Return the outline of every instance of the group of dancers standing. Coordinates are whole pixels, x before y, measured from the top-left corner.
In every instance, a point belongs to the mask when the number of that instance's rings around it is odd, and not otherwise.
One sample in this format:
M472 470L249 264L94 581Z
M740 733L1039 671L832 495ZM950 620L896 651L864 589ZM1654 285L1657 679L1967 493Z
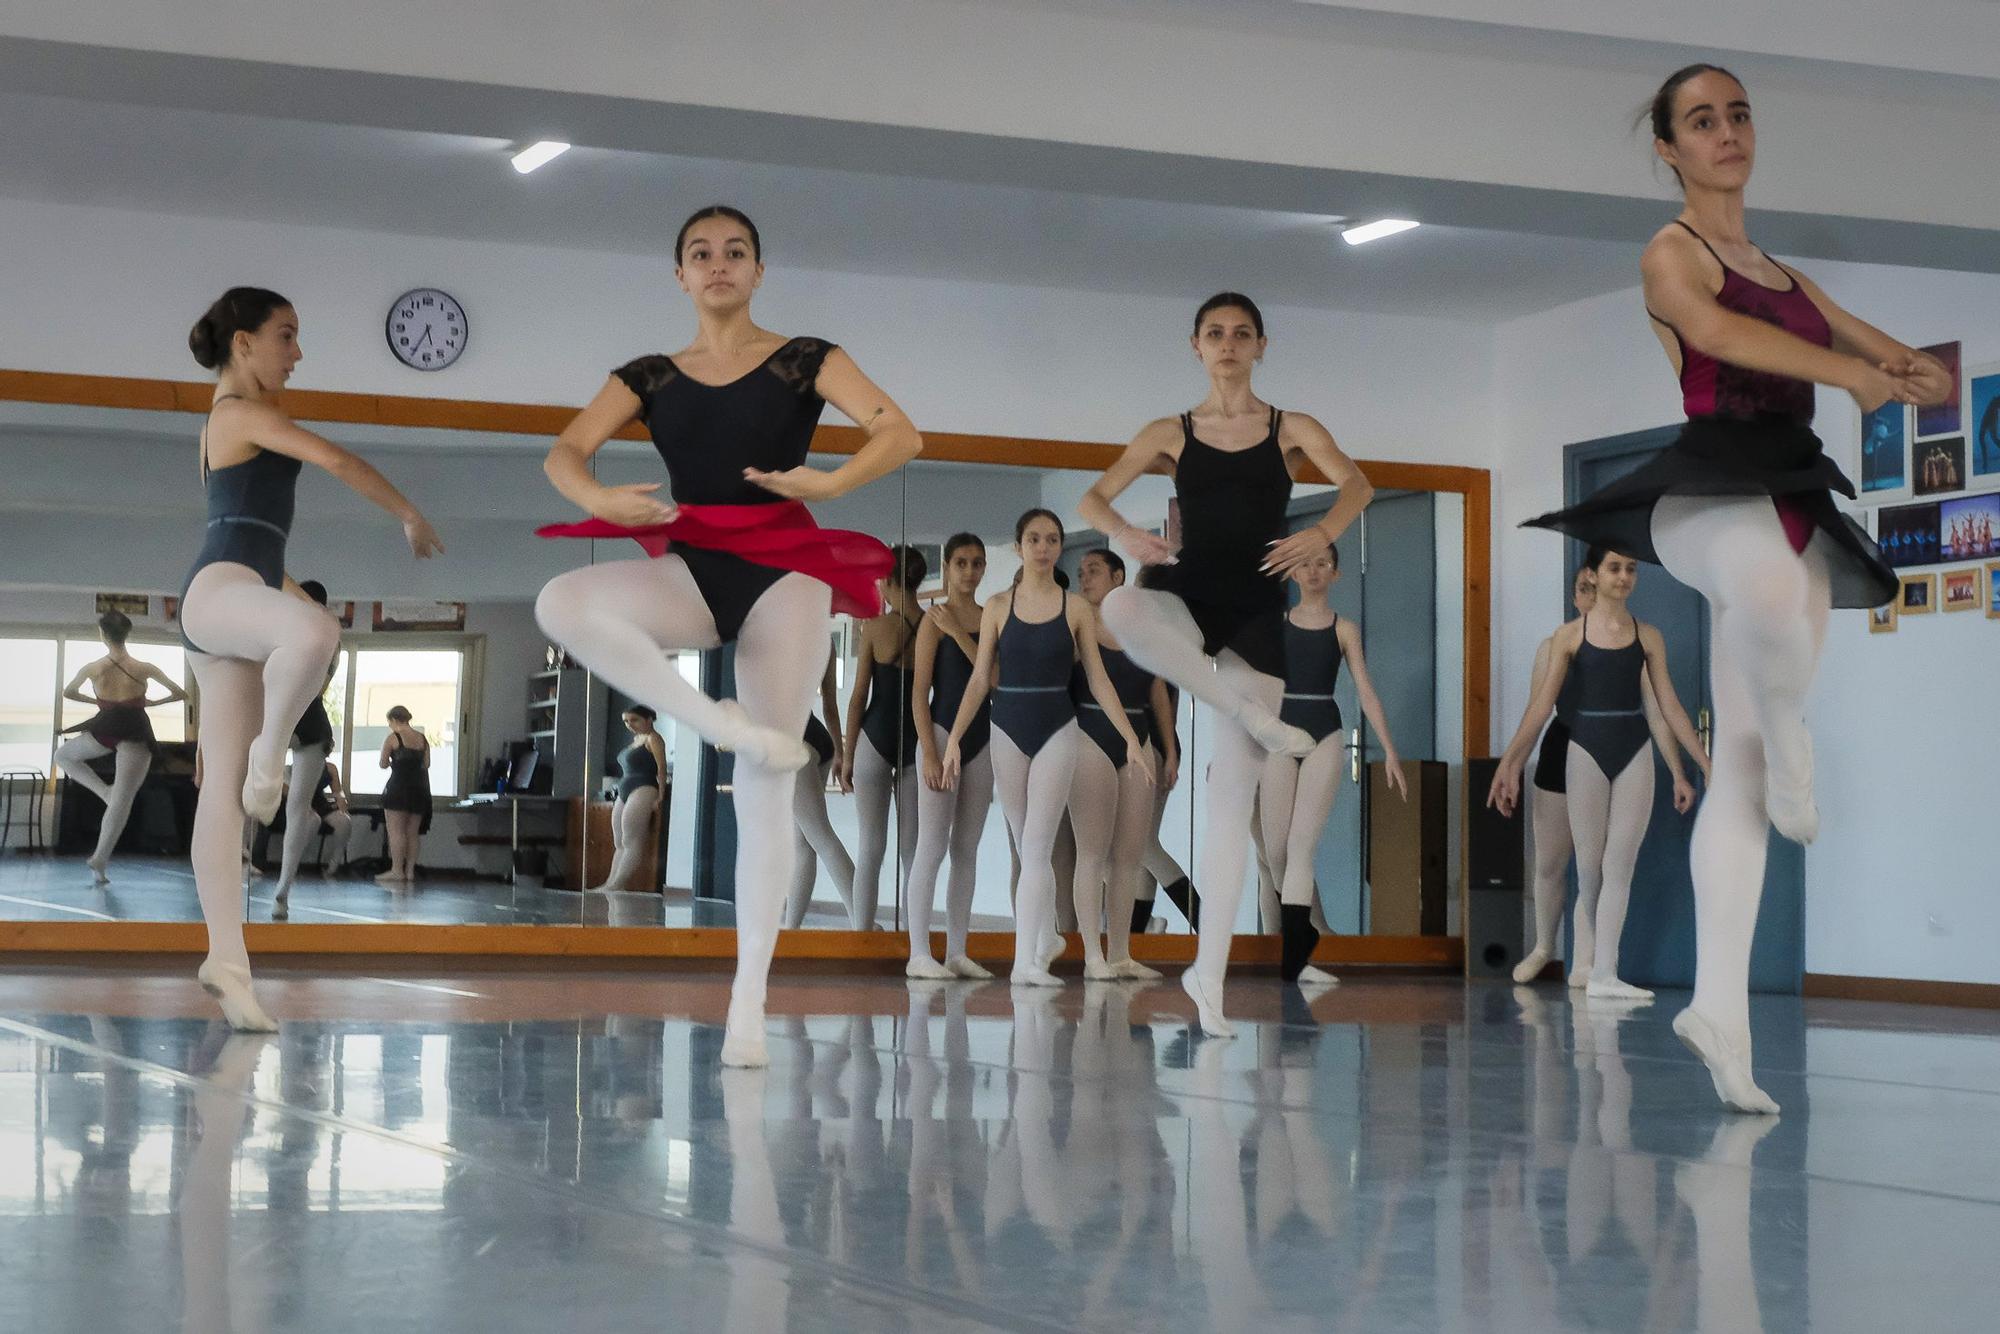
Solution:
M1830 608L1886 602L1895 578L1831 492L1853 493L1810 429L1815 383L1850 390L1862 407L1943 401L1951 378L1935 361L1863 323L1746 239L1742 200L1755 148L1747 93L1727 71L1701 64L1675 72L1652 101L1653 148L1683 185L1685 209L1648 244L1642 263L1647 311L1684 389L1689 425L1654 461L1571 509L1535 520L1614 554L1596 562L1600 614L1557 635L1529 722L1509 746L1492 799L1512 808L1534 731L1580 665L1566 758L1578 841L1624 847L1619 822L1652 781L1631 686L1639 663L1678 742L1700 749L1666 683L1660 640L1619 613L1634 561L1657 561L1711 602L1717 731L1709 785L1693 840L1698 970L1694 1001L1674 1022L1732 1108L1775 1111L1751 1079L1746 974L1769 829L1806 841L1818 828L1804 706ZM1319 566L1370 500L1370 484L1318 420L1259 400L1251 376L1266 347L1262 315L1247 298L1227 294L1203 305L1190 342L1210 387L1197 407L1148 424L1083 498L1078 514L1142 569L1091 612L1053 582L1063 524L1051 513L1023 516L1021 582L972 616L963 598L937 627L972 664L954 716L916 734L937 804L981 783L986 760L1021 855L1014 980L1045 980L1054 832L1084 752L1098 751L1118 775L1113 825L1159 790L1158 754L1114 680L1107 648L1213 709L1197 959L1180 977L1204 1033L1228 1037L1223 985L1262 772L1273 755L1298 760L1297 789L1311 788L1327 737L1314 700L1287 701L1287 635L1323 629L1317 614L1287 623L1285 581ZM650 558L593 564L551 580L535 607L543 629L612 686L735 755L734 802L746 828L792 807L799 774L815 761L806 724L824 677L831 613L876 616L893 556L872 537L818 528L807 509L888 475L921 451L918 430L846 352L824 339L780 336L753 323L749 305L764 272L758 230L742 212L717 205L692 216L676 238L677 281L694 302L698 333L683 350L621 365L557 439L544 468L557 490L592 518L542 530L549 537L632 537ZM290 422L272 401L299 360L297 311L273 292L234 288L195 327L190 346L220 377L203 444L210 524L181 606L202 698L203 785L193 857L211 944L200 975L238 1027L270 1026L251 990L237 883L240 818L276 808L286 742L338 643L333 617L287 589L282 560L299 467L322 466L399 519L417 557L441 548L418 509L364 461ZM722 1063L763 1065L766 978L793 873L793 840L743 838L736 851L738 950ZM591 455L634 420L648 427L671 484L604 485L591 474ZM1115 502L1146 471L1173 475L1183 524L1179 546L1126 520ZM682 678L669 655L735 643L736 699L713 699ZM805 465L814 427L828 402L862 427L862 447L830 471ZM1319 521L1286 533L1292 470L1302 458L1339 491ZM1123 763L1067 710L1077 663ZM1619 891L1605 874L1590 980L1613 983L1617 942L1601 915ZM1284 908L1310 881L1285 838ZM985 747L975 731L990 694Z

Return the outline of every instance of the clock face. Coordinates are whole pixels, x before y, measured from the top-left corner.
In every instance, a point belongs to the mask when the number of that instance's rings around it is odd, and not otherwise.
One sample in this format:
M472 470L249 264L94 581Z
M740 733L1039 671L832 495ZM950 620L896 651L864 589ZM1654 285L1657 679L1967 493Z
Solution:
M456 299L438 289L420 288L401 295L391 307L385 323L385 333L390 348L402 363L419 370L436 371L452 365L464 351L469 330L464 310Z

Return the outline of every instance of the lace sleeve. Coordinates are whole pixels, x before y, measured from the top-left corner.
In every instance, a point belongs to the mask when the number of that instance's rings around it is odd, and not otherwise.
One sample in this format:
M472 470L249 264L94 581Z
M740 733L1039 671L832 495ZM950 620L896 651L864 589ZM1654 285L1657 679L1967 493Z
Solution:
M801 337L793 339L768 362L769 370L796 393L803 395L815 392L814 385L826 358L838 345L821 339L809 337Z
M678 371L669 357L662 354L653 354L637 358L613 370L611 374L627 385L641 401L641 420L649 418L652 396L678 375Z

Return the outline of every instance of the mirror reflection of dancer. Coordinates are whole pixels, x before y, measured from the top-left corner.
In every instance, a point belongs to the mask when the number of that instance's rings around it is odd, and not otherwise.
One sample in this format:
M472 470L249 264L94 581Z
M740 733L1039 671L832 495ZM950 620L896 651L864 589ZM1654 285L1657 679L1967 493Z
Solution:
M1836 509L1831 492L1855 493L1811 431L1815 382L1849 390L1865 413L1889 402L1941 404L1953 388L1944 366L1852 316L1796 271L1773 261L1746 238L1743 193L1752 169L1756 140L1746 91L1726 70L1696 64L1669 76L1649 108L1655 150L1681 180L1687 207L1650 242L1642 260L1646 305L1661 343L1679 376L1690 421L1677 441L1644 466L1573 507L1531 522L1660 564L1710 600L1714 626L1711 671L1717 725L1713 784L1696 825L1691 853L1696 905L1697 973L1693 1003L1674 1020L1675 1033L1706 1063L1724 1104L1741 1111L1776 1113L1777 1105L1752 1081L1746 976L1765 867L1767 827L1803 843L1816 836L1819 818L1812 796L1812 748L1803 713L1831 607L1876 607L1896 595L1897 579L1865 532Z
M923 553L907 546L894 547L892 573L883 586L884 613L863 624L856 646L855 679L848 706L840 785L855 792L858 835L849 922L853 930L876 930L881 873L887 854L892 806L895 814L899 865L907 884L918 835L916 736L911 722L912 652L922 615L914 595L928 572Z
M146 709L187 699L186 693L157 667L134 656L125 648L133 624L125 614L112 610L101 615L97 624L108 653L81 668L63 690L63 698L97 706L95 715L65 731L76 734L56 747L55 764L69 779L97 797L104 805L96 846L87 863L99 887L109 884L108 863L152 762L155 738ZM89 762L115 755L114 781L106 786ZM163 699L150 700L150 685L157 681L167 692ZM81 690L87 682L90 694Z
M905 974L914 978L991 978L990 972L967 956L966 945L976 882L978 851L993 795L989 704L979 707L962 740L960 780L950 789L943 784L941 758L978 654L982 609L975 596L988 566L985 545L976 535L963 531L946 540L942 553L946 598L932 604L916 638L911 718L921 751L924 783L917 805L918 842L906 896L910 952ZM946 894L946 945L941 963L932 952L930 930L938 876L948 851L951 865Z
M1360 708L1384 747L1385 781L1408 802L1407 780L1380 702L1367 671L1359 626L1334 614L1327 595L1339 577L1338 548L1330 545L1292 567L1301 600L1284 618L1285 685L1280 718L1307 731L1316 745L1304 758L1276 752L1266 757L1258 795L1263 844L1280 897L1281 976L1284 980L1326 985L1338 980L1309 962L1321 934L1312 921L1314 855L1337 797L1345 760L1343 721L1333 695L1343 661L1352 672Z
M1567 809L1579 883L1570 984L1601 1000L1651 1001L1653 993L1618 978L1620 948L1636 862L1653 810L1656 715L1667 729L1657 747L1672 776L1675 809L1685 815L1697 798L1682 769L1679 751L1684 747L1706 776L1710 762L1668 676L1663 635L1632 616L1626 604L1637 583L1638 561L1628 556L1594 547L1584 563L1594 577L1595 595L1590 609L1551 636L1547 669L1492 781L1488 801L1510 817L1515 811L1524 764L1568 683L1574 677L1564 769Z
M676 239L677 279L697 307L698 333L680 354L644 356L619 368L559 437L544 467L557 489L595 519L539 530L546 536L630 536L655 559L605 562L567 572L544 586L536 605L543 630L616 687L734 754L733 800L740 828L735 879L738 908L737 964L721 1062L735 1067L767 1064L764 1023L766 981L792 870L793 840L753 835L792 805L796 773L813 759L803 737L833 612L868 617L881 611L876 582L889 572L889 551L868 535L817 528L803 502L834 499L897 469L922 448L915 427L844 351L818 338L784 338L753 323L749 302L763 275L759 235L747 215L715 205L692 216ZM669 473L672 501L654 498L659 483L607 487L592 476L590 460L606 441L633 420L644 420ZM736 700L716 700L683 679L668 653L735 643ZM861 425L867 442L832 472L805 466L812 435L827 401Z
M379 757L379 767L390 771L379 800L384 816L390 868L376 877L377 883L388 885L407 884L414 881L421 837L430 827L433 803L428 773L431 760L431 742L413 723L411 711L400 705L392 707L387 714L390 727Z
M1155 785L1146 774L1157 769L1159 790L1169 789L1177 779L1179 758L1166 682L1132 661L1121 649L1116 638L1100 623L1097 628L1100 657L1142 747L1130 753L1102 709L1090 699L1080 673L1072 678L1072 692L1078 701L1080 726L1090 744L1080 744L1068 802L1076 850L1072 893L1086 958L1084 976L1091 980L1158 980L1161 973L1131 958L1131 922L1155 805ZM1126 579L1125 561L1106 547L1085 552L1080 562L1078 589L1094 609ZM1166 738L1166 750L1155 748L1154 737Z
M1263 318L1253 301L1238 293L1211 297L1197 312L1190 344L1210 378L1210 394L1191 412L1149 423L1083 498L1079 513L1147 568L1138 587L1119 588L1105 598L1103 617L1132 658L1209 705L1220 719L1209 763L1207 834L1200 876L1206 897L1196 963L1180 977L1205 1031L1220 1038L1234 1035L1222 1013L1222 989L1247 863L1250 815L1265 751L1307 756L1316 744L1308 733L1282 721L1284 579L1307 556L1323 551L1358 517L1374 491L1322 425L1304 413L1283 413L1255 397L1250 377L1266 346ZM1173 471L1183 529L1181 549L1123 519L1112 503L1145 472L1156 469ZM1318 522L1286 536L1292 457L1302 453L1338 490L1338 500Z
M788 930L801 927L810 908L818 871L823 863L834 883L844 912L852 915L854 864L830 821L826 804L827 784L840 768L840 719L833 659L830 647L819 688L821 705L826 721L809 713L804 738L814 757L794 783L793 811L795 827L793 875L782 925ZM852 790L844 780L840 790Z
M311 462L397 518L412 552L421 560L444 549L428 519L369 463L293 423L273 402L301 358L298 313L281 295L258 288L232 288L214 303L189 332L189 346L198 364L218 372L218 383L199 447L207 504L206 538L181 593L180 625L201 699L197 765L201 783L190 854L210 947L197 976L237 1029L270 1030L276 1026L255 1001L243 935L242 838L244 816L269 823L282 800L286 752L294 727L324 683L327 664L338 648L340 624L286 579L283 564L299 471Z
M1022 576L1013 588L990 599L983 611L976 661L943 752L940 779L950 789L963 778L965 737L992 690L990 749L997 796L1019 849L1021 869L1016 898L1016 945L1011 980L1016 985L1061 986L1050 971L1056 885L1053 855L1057 831L1067 802L1082 736L1071 691L1072 668L1081 661L1091 697L1103 710L1126 747L1143 757L1134 764L1150 781L1149 763L1101 660L1096 637L1096 617L1086 602L1058 586L1053 575L1065 541L1061 521L1049 510L1037 508L1023 513L1016 525L1016 546L1022 561Z
M285 801L285 827L281 848L279 880L275 890L272 913L274 920L288 917L288 900L307 846L325 824L332 827L335 850L344 850L351 821L346 810L346 796L330 758L337 742L324 700L326 684L330 682L339 658L337 651L330 663L319 693L314 696L294 727L291 738L292 763ZM321 607L329 606L325 585L315 579L299 582L299 590Z
M1131 930L1134 935L1149 931L1158 893L1163 889L1192 930L1199 930L1200 894L1192 884L1182 866L1164 846L1162 835L1172 787L1164 782L1156 787L1148 844L1142 853L1143 876L1134 906ZM1170 716L1176 725L1152 737L1156 752L1164 754L1169 743L1177 756L1180 752L1177 724L1180 693L1170 682L1167 686Z
M615 851L610 870L599 891L649 891L656 887L642 881L648 847L658 845L654 822L659 809L662 776L666 767L664 743L655 726L657 711L646 705L636 704L622 713L621 721L634 740L617 757L619 783L610 821Z
M1570 831L1567 798L1567 755L1577 676L1568 675L1558 693L1553 717L1544 730L1532 782L1534 790L1530 812L1533 840L1532 890L1535 918L1535 944L1513 971L1515 983L1532 983L1554 955L1556 928L1567 899L1566 869L1575 846ZM1587 614L1595 604L1595 575L1587 563L1578 567L1572 582L1572 604L1579 615ZM1553 657L1553 633L1538 646L1531 673L1529 703L1539 696ZM1572 982L1588 975L1572 970Z

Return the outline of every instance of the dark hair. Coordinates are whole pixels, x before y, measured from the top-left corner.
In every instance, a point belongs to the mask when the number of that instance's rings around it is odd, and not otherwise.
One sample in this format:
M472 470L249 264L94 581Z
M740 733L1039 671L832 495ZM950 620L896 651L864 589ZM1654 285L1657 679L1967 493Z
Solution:
M1328 546L1328 553L1331 560L1334 571L1338 572L1340 568L1340 557L1337 544L1330 542Z
M985 545L981 538L971 532L958 532L948 538L943 545L941 557L942 561L948 564L959 549L969 546L977 547L984 555Z
M328 593L322 582L315 580L306 580L299 583L299 587L312 601L324 607L328 605L329 600Z
M1679 91L1687 82L1706 73L1716 73L1742 84L1731 71L1714 64L1699 62L1684 66L1667 77L1648 104L1640 110L1635 127L1649 125L1654 139L1670 143L1676 142L1673 118L1674 103ZM1677 183L1681 179L1679 171L1673 168Z
M1036 507L1024 512L1017 520L1014 532L1014 539L1017 544L1023 539L1027 526L1037 518L1045 518L1054 523L1060 536L1064 534L1065 530L1061 520L1054 512L1046 508Z
M1114 551L1108 547L1090 548L1081 559L1098 558L1104 561L1109 572L1122 577L1126 574L1126 562Z
M102 634L106 640L115 645L121 645L128 639L132 626L132 621L126 614L112 609L100 615L97 623Z
M277 292L255 287L232 287L216 300L193 326L188 337L189 348L198 364L208 370L217 370L229 363L235 334L239 332L254 333L263 328L276 311L291 307L291 303Z
M892 549L893 568L890 577L897 585L908 591L914 591L922 584L928 572L928 562L922 551L912 546L900 544Z
M636 715L650 722L657 720L658 714L656 709L646 705L634 703L622 710L622 714Z
M1604 561L1613 555L1619 555L1629 559L1634 559L1630 554L1609 546L1593 545L1587 549L1583 567L1594 573L1600 571Z
M1053 581L1060 589L1067 590L1070 586L1070 581L1066 573L1058 567L1051 572Z
M398 705L391 708L386 715L391 722L410 722L412 718L411 712L404 706Z
M675 260L677 267L681 262L688 233L698 223L713 218L726 218L742 224L748 232L754 259L761 263L761 238L757 227L747 214L732 206L716 203L698 210L688 218L679 231L675 246Z
M1262 314L1255 302L1241 293L1225 291L1212 296L1200 306L1195 317L1194 332L1198 337L1204 320L1213 311L1226 308L1240 309L1249 315L1259 337L1265 337L1265 326Z

